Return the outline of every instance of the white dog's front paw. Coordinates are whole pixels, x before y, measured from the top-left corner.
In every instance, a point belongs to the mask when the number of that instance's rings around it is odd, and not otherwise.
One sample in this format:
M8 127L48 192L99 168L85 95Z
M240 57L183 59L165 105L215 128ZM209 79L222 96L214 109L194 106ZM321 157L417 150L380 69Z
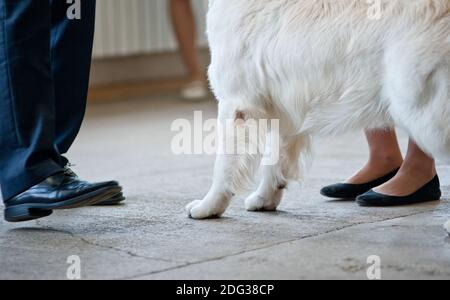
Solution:
M448 234L450 235L450 221L449 221L444 225L446 226L444 226Z
M280 203L280 199L266 199L260 196L259 195L259 194L255 192L255 193L251 194L245 201L245 206L247 211L275 211Z
M188 212L188 216L193 219L204 219L220 217L222 213L223 212L217 212L213 209L209 208L207 204L204 201L198 200L192 202L186 206L186 211Z

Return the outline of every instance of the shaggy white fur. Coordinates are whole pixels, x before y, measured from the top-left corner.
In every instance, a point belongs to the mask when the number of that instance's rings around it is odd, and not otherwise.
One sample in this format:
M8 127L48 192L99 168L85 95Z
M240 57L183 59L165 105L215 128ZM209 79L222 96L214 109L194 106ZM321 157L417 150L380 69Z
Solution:
M272 166L263 166L263 178L258 190L247 199L246 206L248 210L274 210L281 201L283 190L290 181L299 179L302 160L308 152L311 137L320 134L335 134L355 129L383 128L395 126L404 128L423 150L437 158L450 159L450 0L381 0L379 19L370 18L369 13L373 8L368 0L210 0L208 19L208 34L212 57L209 73L211 85L219 102L219 123L234 119L236 128L245 128L247 119L280 119L280 161ZM252 171L259 163L259 156L233 155L218 155L212 188L203 201L195 201L187 206L190 217L199 219L223 215L232 197L241 190L242 185L255 177Z

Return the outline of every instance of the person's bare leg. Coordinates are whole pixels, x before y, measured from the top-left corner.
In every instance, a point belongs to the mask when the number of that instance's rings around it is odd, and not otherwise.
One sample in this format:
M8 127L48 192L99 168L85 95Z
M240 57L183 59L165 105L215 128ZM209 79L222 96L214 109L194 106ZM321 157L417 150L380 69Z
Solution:
M408 152L402 165L397 175L392 179L386 183L374 189L374 191L385 195L394 196L408 196L416 192L432 180L437 175L434 159L429 156L425 153L411 140L410 140Z
M376 130L366 131L366 135L369 146L370 154L369 159L366 165L354 175L346 181L346 183L355 184L364 184L372 181L384 176L397 169L402 165L403 159L396 135L395 129L380 129Z
M195 19L192 8L191 1L189 0L170 0L170 14L173 26L183 60L188 70L191 81L204 81L205 79L204 69L203 69L199 59L196 44L196 39L197 41Z

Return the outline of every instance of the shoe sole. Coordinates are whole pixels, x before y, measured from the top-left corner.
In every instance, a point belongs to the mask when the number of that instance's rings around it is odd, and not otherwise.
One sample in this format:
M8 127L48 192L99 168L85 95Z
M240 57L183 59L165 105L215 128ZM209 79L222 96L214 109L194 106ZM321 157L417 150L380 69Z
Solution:
M93 204L93 206L113 206L118 205L125 201L127 199L123 196L116 195L110 199Z
M15 223L29 221L42 218L49 216L53 213L53 210L58 210L73 209L92 205L109 199L115 196L121 192L120 187L106 187L71 199L56 203L46 204L38 204L34 203L17 205L5 208L4 213L5 220L8 222Z
M320 195L327 198L335 200L340 200L344 202L349 201L355 201L356 199L359 195L350 197L339 197L326 194L327 193L320 192Z
M433 197L429 199L435 199L433 200L426 200L418 201L403 202L395 203L397 202L387 203L382 203L378 204L374 203L368 203L364 201L358 200L356 200L357 204L362 207L376 207L380 208L385 207L396 207L409 206L413 205L429 203L434 202L439 202L441 201L440 197Z

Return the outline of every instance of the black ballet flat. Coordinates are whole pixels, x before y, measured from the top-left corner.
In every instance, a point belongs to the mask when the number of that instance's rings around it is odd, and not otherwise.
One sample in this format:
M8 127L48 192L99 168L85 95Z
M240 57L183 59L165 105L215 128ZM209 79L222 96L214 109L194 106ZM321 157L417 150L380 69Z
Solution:
M439 178L437 175L435 178L416 192L408 196L401 197L397 196L390 196L381 194L376 192L372 190L360 196L358 196L356 200L359 205L367 207L369 206L374 207L380 207L399 206L415 204L436 201L440 201L442 194L440 188L440 183Z
M351 184L341 183L328 186L323 188L320 193L326 197L338 199L350 199L354 200L357 197L371 190L372 189L385 183L392 179L398 172L399 169L396 170L380 178L365 184Z

